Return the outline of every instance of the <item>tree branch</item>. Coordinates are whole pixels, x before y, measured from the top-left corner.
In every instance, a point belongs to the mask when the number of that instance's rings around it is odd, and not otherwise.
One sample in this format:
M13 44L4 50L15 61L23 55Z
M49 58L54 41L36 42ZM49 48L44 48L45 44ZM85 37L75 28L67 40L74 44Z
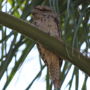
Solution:
M16 30L16 31L21 33L22 34L23 34L28 37L31 38L36 41L41 43L48 49L55 53L59 56L60 56L64 59L69 61L78 67L83 71L89 75L90 75L90 58L88 58L85 56L84 56L78 51L73 48L73 49L69 46L66 45L63 41L59 41L57 40L53 37L48 36L46 33L40 31L40 30L33 26L29 23L17 18L6 13L0 11L0 24L1 24L8 27L14 29L12 30Z

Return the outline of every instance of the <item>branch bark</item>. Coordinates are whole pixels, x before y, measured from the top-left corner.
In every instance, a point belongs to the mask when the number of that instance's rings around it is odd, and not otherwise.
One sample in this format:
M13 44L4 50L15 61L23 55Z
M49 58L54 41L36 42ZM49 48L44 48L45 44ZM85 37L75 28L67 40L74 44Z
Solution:
M86 58L88 57L82 55L79 51L74 49L75 48L71 48L71 47L66 45L63 41L59 41L57 40L53 37L47 35L46 33L42 32L37 28L33 26L29 23L17 18L6 13L0 11L0 24L1 24L10 28L16 31L21 33L22 34L23 34L28 37L31 38L37 42L38 42L42 43L45 47L55 53L59 56L61 56L64 60L68 60L69 61L73 64L76 65L76 66L87 74L90 75L90 58Z

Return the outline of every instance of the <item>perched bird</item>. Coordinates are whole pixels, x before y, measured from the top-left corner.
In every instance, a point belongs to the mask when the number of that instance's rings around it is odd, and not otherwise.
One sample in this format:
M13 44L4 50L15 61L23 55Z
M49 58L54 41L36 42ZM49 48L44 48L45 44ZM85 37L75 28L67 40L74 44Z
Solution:
M61 38L59 27L59 23L57 14L53 12L54 11L47 6L36 6L32 11L32 24L33 24L37 27L42 31L50 35L51 36L55 37L56 39L60 40ZM61 60L60 56L58 56L52 52L46 49L42 44L38 43L37 46L41 57L47 66L48 68L51 79L51 80L53 83L55 88L60 88L60 70L62 62L62 58Z

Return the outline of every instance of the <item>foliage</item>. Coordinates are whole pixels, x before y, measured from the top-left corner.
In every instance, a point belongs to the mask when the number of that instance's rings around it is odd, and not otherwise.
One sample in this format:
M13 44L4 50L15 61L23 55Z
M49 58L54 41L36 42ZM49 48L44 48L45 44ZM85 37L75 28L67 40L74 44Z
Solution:
M17 17L25 20L29 21L31 20L27 18L30 18L32 14L31 12L33 8L34 7L38 5L47 5L51 7L55 12L57 12L60 18L60 28L62 31L62 38L64 41L65 42L73 48L73 47L77 49L81 52L83 53L83 55L90 57L90 1L88 0L49 0L10 0L0 0L0 10L4 11ZM0 77L1 81L3 76L6 72L7 74L7 79L5 84L3 88L5 90L8 86L9 84L12 80L16 73L22 65L28 55L32 49L34 45L34 41L32 40L30 40L26 37L3 26L0 26L0 35L1 33L0 40ZM78 68L74 66L70 63L66 61L66 62L63 63L62 72L62 85L64 84L65 80L65 79L70 72L71 68L73 67L73 70L70 81L66 83L69 88L69 90L71 90L72 84L75 78L75 90L78 90L79 86L79 76L80 78L79 72L80 72ZM40 61L40 63L41 69L33 80L30 84L26 89L27 90L31 87L35 80L40 77L43 70L45 66L42 65ZM49 82L48 73L47 71L46 80L46 90L50 90L51 87L52 89L52 84ZM82 90L87 90L86 81L87 83L88 77L89 76L85 75L85 79L82 86L81 85ZM14 62L14 64L12 69L10 73L8 75L8 69L9 65L13 60ZM25 48L20 51L20 49L24 44L25 46ZM83 44L85 46L82 48ZM19 57L18 54L18 53L20 53Z

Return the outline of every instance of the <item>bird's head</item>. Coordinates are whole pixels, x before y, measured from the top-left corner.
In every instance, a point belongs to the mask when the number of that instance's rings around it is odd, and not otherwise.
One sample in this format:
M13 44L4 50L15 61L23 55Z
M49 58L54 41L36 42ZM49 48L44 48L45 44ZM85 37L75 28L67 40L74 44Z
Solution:
M52 9L47 6L39 6L41 5L37 6L32 10L32 13L33 17L36 17L34 18L39 17L36 19L42 18L40 17L44 16L42 17L47 16L49 15L53 17L57 17L57 15Z

